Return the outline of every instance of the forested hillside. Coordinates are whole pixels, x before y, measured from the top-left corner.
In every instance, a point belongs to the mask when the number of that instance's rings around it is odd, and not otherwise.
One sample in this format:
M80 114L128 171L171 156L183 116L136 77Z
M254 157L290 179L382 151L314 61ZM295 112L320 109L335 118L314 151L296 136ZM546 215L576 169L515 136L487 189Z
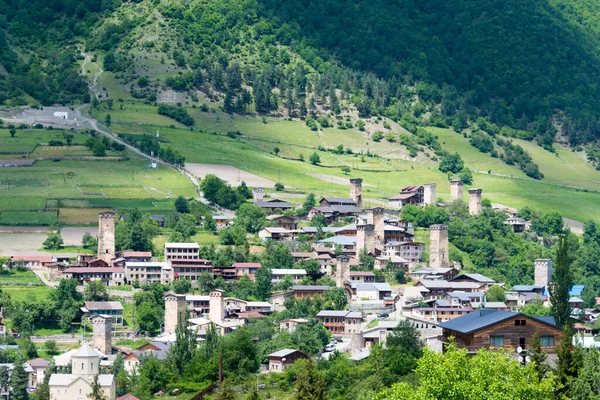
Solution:
M557 132L567 135L572 145L595 141L600 135L598 107L600 73L598 1L553 0L549 1L519 0L480 2L461 0L398 1L292 0L283 2L270 0L201 1L147 0L123 3L118 0L84 0L32 1L0 0L0 101L15 105L29 102L29 96L45 104L88 100L86 87L77 74L75 59L82 48L104 57L104 69L121 73L122 84L130 85L135 97L156 101L153 80L178 91L201 90L213 100L223 101L227 111L266 113L281 110L304 117L324 101L335 112L343 101L356 105L361 115L384 115L410 126L412 117L426 116L431 125L465 129L480 116L494 124L528 131L547 142L561 139ZM163 65L173 59L176 74L165 77L167 69L150 68L142 62L144 53L157 53Z

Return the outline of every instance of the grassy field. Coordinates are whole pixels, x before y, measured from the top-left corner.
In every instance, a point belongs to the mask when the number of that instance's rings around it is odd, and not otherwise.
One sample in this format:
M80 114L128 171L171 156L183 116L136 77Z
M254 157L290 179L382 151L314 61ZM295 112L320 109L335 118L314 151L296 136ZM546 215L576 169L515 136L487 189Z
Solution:
M16 300L20 301L27 300L39 300L46 299L50 294L53 289L45 286L26 287L18 286L2 286L2 291L6 293L10 294L12 300Z

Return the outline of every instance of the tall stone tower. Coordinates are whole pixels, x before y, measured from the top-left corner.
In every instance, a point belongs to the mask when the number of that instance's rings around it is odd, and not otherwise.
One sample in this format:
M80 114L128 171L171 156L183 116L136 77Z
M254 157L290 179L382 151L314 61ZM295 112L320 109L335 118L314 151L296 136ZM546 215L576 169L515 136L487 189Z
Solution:
M336 276L336 287L341 288L345 287L343 282L350 281L350 276L349 257L341 255L337 257Z
M462 200L463 198L463 181L459 179L454 179L450 181L450 197L451 201Z
M103 260L110 265L115 256L115 212L103 212L99 214L99 224L98 247L98 258Z
M215 289L209 293L210 300L209 301L210 310L209 311L209 319L213 322L218 322L223 321L224 317L224 290Z
M352 178L354 179L350 179L350 198L355 201L358 208L362 208L362 179L360 178Z
M552 281L553 263L553 259L536 259L534 262L535 267L534 278L534 284L537 286L541 286L548 287Z
M93 328L93 337L92 346L97 349L101 351L104 355L110 355L112 352L112 317L107 315L95 315L91 320Z
M384 208L380 207L377 207L367 210L367 224L374 224L374 239L379 242L383 244L384 243L385 233L384 212Z
M448 226L446 225L437 224L437 225L430 225L430 243L429 266L432 268L444 268L450 266L449 257L448 232Z
M469 191L469 213L472 215L479 215L482 211L482 189L472 188Z
M170 293L165 296L165 312L164 335L174 334L179 323L185 319L186 311L186 302L185 295L181 295L172 293Z
M423 184L424 192L423 202L425 206L427 205L436 204L436 185L435 183L432 183L428 184Z
M357 232L356 253L356 257L358 258L362 250L365 250L367 253L374 254L375 248L374 235L375 237L374 224L363 224L361 225L357 225Z
M253 191L253 198L254 202L258 201L262 201L264 197L264 189L260 188L254 188Z

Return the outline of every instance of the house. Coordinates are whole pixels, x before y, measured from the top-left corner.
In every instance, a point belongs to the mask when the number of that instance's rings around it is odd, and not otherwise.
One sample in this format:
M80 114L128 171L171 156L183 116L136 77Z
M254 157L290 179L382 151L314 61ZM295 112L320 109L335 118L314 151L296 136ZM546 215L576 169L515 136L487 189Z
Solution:
M85 343L75 352L71 355L72 371L70 374L52 374L49 381L50 397L54 399L69 400L75 400L84 399L90 397L95 376L97 376L100 387L103 395L107 400L111 400L115 399L115 380L113 374L100 374L100 359L96 351L91 348L89 344Z
M450 281L455 278L458 272L455 268L449 267L445 268L423 268L412 271L410 275L413 279L420 280L426 279L433 280L437 280L435 279Z
M283 331L288 331L289 333L293 333L298 325L304 324L309 322L309 320L305 318L298 318L296 319L288 319L280 321L280 330Z
M369 271L350 271L350 281L353 282L367 283L371 283L375 282L375 275L373 272Z
M170 284L172 279L171 274L171 265L169 262L151 261L126 261L124 266L125 276L125 284L134 284L136 281L140 284L149 284L153 283Z
M356 237L338 236L333 237L321 240L317 243L322 244L329 244L333 246L340 246L344 253L355 254L356 242L357 241Z
M190 317L195 318L199 317L208 316L210 311L210 295L186 295L185 299L188 304L188 309L190 313Z
M12 265L22 264L25 268L32 269L40 269L53 262L54 261L52 256L39 255L41 256L12 256L11 261Z
M467 307L471 307L475 309L483 305L484 303L484 293L480 292L465 292L453 291L447 293L443 298L451 304L449 305L455 306L457 305Z
M43 383L44 377L46 371L50 366L50 362L42 358L36 358L26 362L26 365L29 365L33 371L33 377L34 387Z
M384 300L384 297L391 297L391 288L389 283L369 283L351 282L345 286L351 293L353 298L360 300L374 301Z
M196 243L165 243L164 248L164 260L169 261L173 259L184 260L189 260L200 259L199 252L200 246Z
M403 188L402 188L399 194L388 198L388 204L393 207L401 210L403 206L408 204L417 205L423 205L424 197L424 186L408 186Z
M319 285L294 285L292 288L293 295L295 299L299 299L308 298L311 300L317 295L324 296L326 291L333 289L333 288L329 286Z
M81 309L85 317L90 319L96 315L106 315L112 317L112 324L114 325L123 326L123 311L124 309L121 303L117 301L86 301Z
M126 250L117 253L117 258L123 258L125 262L150 262L152 258L152 252Z
M437 300L436 302L427 306L421 306L417 305L409 308L411 316L427 320L434 321L438 323L445 322L462 316L471 313L474 309L469 305L464 306L460 305L453 305L444 300Z
M242 312L254 312L264 314L269 314L273 311L272 309L272 305L268 302L260 302L262 301L255 302L247 301L245 307Z
M375 258L374 269L385 270L390 262L393 269L402 269L406 272L408 272L410 261L400 256L392 255L394 256L379 256Z
M481 288L485 285L480 283L470 282L451 282L443 280L439 280L421 279L415 286L423 287L429 289L428 296L431 298L442 298L449 292L455 291L470 292L475 292L482 291Z
M266 217L267 221L270 221L274 223L276 227L281 228L285 230L293 230L297 229L297 223L295 217L287 215L281 215L273 214L275 215L270 215Z
M102 282L106 286L120 286L124 284L124 277L125 273L124 268L120 267L72 267L64 270L62 274L64 278L71 278L77 280L80 285L88 282L92 280L97 280Z
M362 315L360 312L352 311L321 310L315 317L318 321L322 322L325 328L333 334L348 334L359 333L362 320Z
M143 356L149 356L151 355L162 361L166 359L171 343L167 342L157 341L156 340L145 344L137 348L128 354L123 358L124 362L125 370L131 374L136 374L139 366L140 360Z
M260 263L255 263L237 262L232 265L235 270L236 279L238 280L245 276L247 276L250 280L255 281L257 272L261 265Z
M299 283L307 275L306 270L302 269L272 269L272 284L277 284L284 280L286 276L290 276L294 283Z
M546 353L555 353L555 346L561 341L563 334L562 330L557 326L553 317L532 317L521 313L488 309L480 309L468 314L443 323L438 326L444 330L441 339L446 345L452 336L458 348L466 348L471 354L482 348L488 349L499 348L515 349L520 346L525 349L531 348L533 338L537 335L540 341L542 351Z
M269 213L273 213L278 209L282 211L288 210L292 208L291 204L285 201L276 199L265 200L255 201L253 204L258 207L262 208L264 210Z
M284 304L287 299L293 296L293 292L289 291L284 292L276 293L272 295L271 296L268 301L272 306L273 311L281 311L285 309Z
M322 207L341 206L352 206L356 207L357 204L355 200L348 198L338 198L328 197L324 197L319 201L319 205Z
M510 217L505 220L504 224L510 226L515 233L522 232L526 230L527 225L527 221L521 218L515 217Z
M425 245L424 243L409 241L402 241L398 242L394 241L390 241L385 243L384 251L382 256L388 257L393 256L398 256L408 260L409 263L413 265L419 263L421 255L425 250Z
M295 230L288 230L284 228L276 227L266 227L259 232L259 236L263 241L267 241L271 240L275 241L284 240L293 240L297 238L301 231Z
M214 221L217 229L222 229L228 226L230 221L230 217L223 215L214 215L213 218Z
M197 281L200 276L204 273L214 274L214 267L210 260L200 259L182 259L174 258L170 260L172 271L172 279L187 279L193 281Z
M272 353L268 355L269 361L269 372L284 372L285 369L291 365L294 364L297 359L303 358L307 359L310 358L308 355L300 351L292 349L285 349Z
M102 259L94 258L96 259L89 260L87 263L87 267L94 268L105 268L109 267L109 264L105 261Z
M481 274L475 273L468 273L464 274L461 274L455 277L448 280L452 282L470 282L486 284L488 288L492 286L496 283L493 279L487 277Z

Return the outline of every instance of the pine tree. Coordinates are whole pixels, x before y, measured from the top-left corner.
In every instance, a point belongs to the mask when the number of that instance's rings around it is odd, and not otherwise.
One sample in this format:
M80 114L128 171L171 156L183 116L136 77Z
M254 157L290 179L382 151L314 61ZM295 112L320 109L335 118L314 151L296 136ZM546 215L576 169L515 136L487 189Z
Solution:
M569 291L573 283L573 278L570 266L569 248L567 239L563 236L561 236L558 243L553 281L550 286L550 299L552 306L552 313L555 319L557 325L563 329L567 329L572 326L571 313L571 307L569 303Z
M256 386L252 385L252 387L251 391L246 399L247 400L260 400L260 396L258 393Z
M572 333L569 329L565 330L560 344L556 349L557 358L558 358L556 370L556 379L562 385L558 391L562 395L569 397L571 396L571 383L577 377L583 361L581 348L577 347L574 351L572 348Z
M548 365L546 363L547 356L546 353L542 352L540 338L537 330L536 330L532 339L532 345L530 349L531 353L531 360L534 365L537 374L540 381L544 378L548 369Z
M298 371L296 377L295 389L296 389L295 399L300 400L323 400L327 399L327 393L324 379L317 371L315 363L311 360L300 360L296 362L298 364Z
M10 380L11 393L10 398L13 400L27 400L28 398L27 385L28 381L28 377L23 367L24 361L23 356L19 355L15 358L14 366L15 366L11 373Z
M572 384L572 398L575 400L596 400L600 399L600 375L598 372L600 369L600 355L596 349L591 349L591 351L585 355L583 365L577 378Z
M219 388L219 389L215 397L215 400L235 400L235 397L231 388L228 380L224 380Z
M169 354L168 359L178 373L182 376L189 362L193 359L197 346L195 334L187 328L186 323L188 318L187 316L178 323L176 330L176 340L173 346L169 350Z
M102 389L100 384L99 381L98 375L95 375L91 385L91 391L87 396L89 399L94 400L107 400Z

